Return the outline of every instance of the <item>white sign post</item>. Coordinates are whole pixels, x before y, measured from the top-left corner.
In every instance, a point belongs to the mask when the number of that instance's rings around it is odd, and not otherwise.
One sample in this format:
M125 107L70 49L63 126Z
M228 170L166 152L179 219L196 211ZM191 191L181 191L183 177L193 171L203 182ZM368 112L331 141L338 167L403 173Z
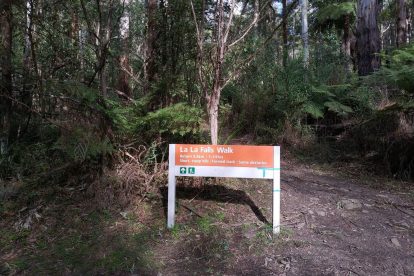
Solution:
M176 176L209 177L255 178L260 179L273 179L273 209L272 226L274 235L280 233L280 196L281 192L280 181L280 146L252 146L230 145L191 145L169 144L169 151L168 197L168 204L167 227L170 228L174 227L175 215L176 187Z

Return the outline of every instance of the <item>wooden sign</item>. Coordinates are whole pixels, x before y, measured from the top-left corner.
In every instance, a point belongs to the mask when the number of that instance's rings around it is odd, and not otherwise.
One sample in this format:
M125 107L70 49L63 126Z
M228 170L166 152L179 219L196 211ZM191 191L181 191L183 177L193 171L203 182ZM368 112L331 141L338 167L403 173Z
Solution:
M176 176L219 177L248 178L273 179L273 231L276 235L280 230L280 147L276 146L255 146L233 145L202 145L180 144L169 144L169 168L168 191L168 212L167 227L171 229L174 225L175 207Z

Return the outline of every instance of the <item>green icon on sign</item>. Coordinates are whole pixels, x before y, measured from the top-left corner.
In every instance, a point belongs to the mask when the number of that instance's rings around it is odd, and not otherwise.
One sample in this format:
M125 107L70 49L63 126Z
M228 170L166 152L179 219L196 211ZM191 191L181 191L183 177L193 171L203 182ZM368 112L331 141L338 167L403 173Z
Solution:
M185 167L181 167L180 170L180 174L186 174L186 168Z
M195 168L194 167L190 167L189 169L188 167L188 173L191 174L195 174Z

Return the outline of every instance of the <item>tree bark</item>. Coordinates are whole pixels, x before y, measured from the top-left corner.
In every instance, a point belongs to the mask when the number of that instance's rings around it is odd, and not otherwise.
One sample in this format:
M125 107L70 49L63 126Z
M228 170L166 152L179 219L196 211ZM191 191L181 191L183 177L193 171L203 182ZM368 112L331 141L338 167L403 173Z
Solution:
M309 64L309 53L308 24L308 0L301 0L301 18L302 24L301 29L301 33L303 44L303 59L305 68L307 68Z
M287 4L287 0L282 0L282 30L283 50L283 66L285 67L287 66L288 54L288 22Z
M12 107L12 103L11 99L13 95L12 90L13 86L12 79L12 33L13 29L12 22L12 0L2 0L0 3L0 37L1 41L0 48L0 65L1 69L0 92L1 99L0 100L0 153L4 154L7 150L9 142L14 138L10 136L10 123Z
M32 94L34 86L33 83L33 56L35 56L33 52L33 27L33 16L34 8L32 0L26 0L26 23L24 33L24 42L23 65L23 81L21 96L21 101L26 107L31 108L32 106ZM18 124L23 124L24 119L30 120L30 111L27 110L27 108L23 108L20 105L17 109L21 116Z
M350 20L350 16L348 13L344 18L344 25L342 43L342 50L344 55L346 59L345 63L345 67L346 71L350 72L351 70L351 37Z
M224 5L223 0L218 0L217 7L217 18L218 22L217 26L216 35L217 44L216 49L216 54L213 71L214 71L214 78L212 92L207 98L208 106L208 110L210 125L211 141L214 146L218 143L218 110L222 85L222 67L224 60L224 56L226 43L224 33L225 32L224 25Z
M126 73L130 71L128 52L129 54L129 41L130 23L130 19L129 8L130 0L121 0L121 2L124 6L124 11L122 16L120 20L120 25L119 29L121 42L121 53L119 57L118 57L120 68L118 79L118 90L124 94L127 98L131 98L131 90L129 84L129 75Z
M408 9L407 22L407 28L408 42L411 43L412 41L413 34L412 31L412 27L414 18L413 14L414 10L414 7ZM413 1L413 6L414 6L414 2Z
M147 26L146 49L144 71L145 77L144 93L147 94L151 91L151 86L155 80L155 54L156 44L155 46L156 38L156 29L157 17L156 19L157 11L157 0L147 0L147 15L148 17Z
M357 62L358 72L361 77L369 74L380 68L380 59L379 55L380 49L380 36L377 22L378 12L378 5L377 0L359 0L357 10L357 25L356 29L357 43Z
M406 5L405 0L396 0L396 10L397 14L396 19L397 17L396 28L397 26L396 46L399 48L404 46L407 42L407 9Z
M69 34L69 36L71 40L73 45L76 46L78 42L79 24L78 11L74 9L73 11L72 9L71 22L71 26Z

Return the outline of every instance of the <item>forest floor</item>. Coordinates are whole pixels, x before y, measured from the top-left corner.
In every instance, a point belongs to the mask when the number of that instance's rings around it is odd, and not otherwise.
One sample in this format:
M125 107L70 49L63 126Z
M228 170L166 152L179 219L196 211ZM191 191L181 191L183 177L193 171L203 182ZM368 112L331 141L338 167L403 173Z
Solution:
M54 198L45 200L47 193L33 195L40 198L29 208L21 209L12 202L2 202L0 212L0 275L26 274L33 275L241 275L414 275L414 189L412 184L365 176L355 168L343 166L322 167L294 161L282 162L282 226L280 236L271 237L271 228L266 222L271 220L272 187L270 182L263 180L221 179L217 181L180 181L177 190L178 204L176 221L178 225L171 231L165 229L165 187L153 199L138 202L127 210L99 209L87 195L81 197L83 186L67 188L63 187Z

